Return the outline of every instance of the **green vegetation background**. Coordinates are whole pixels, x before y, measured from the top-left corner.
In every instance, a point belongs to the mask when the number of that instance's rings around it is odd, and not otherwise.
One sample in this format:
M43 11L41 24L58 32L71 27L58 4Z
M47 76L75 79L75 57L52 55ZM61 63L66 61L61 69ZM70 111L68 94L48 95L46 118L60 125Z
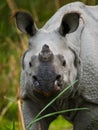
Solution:
M21 130L20 115L19 116L18 105L18 100L20 83L19 82L20 77L21 57L22 53L23 53L27 46L28 38L26 35L21 33L16 29L15 22L13 19L12 14L18 9L22 9L27 10L31 13L34 18L36 23L39 28L43 26L48 19L55 13L57 9L66 4L74 1L76 0L0 0L0 130ZM64 124L64 119L60 116L51 126L50 130L64 130L65 127L66 129L67 130L71 130L71 125L69 125L66 121ZM89 5L96 5L98 4L98 0L79 0Z

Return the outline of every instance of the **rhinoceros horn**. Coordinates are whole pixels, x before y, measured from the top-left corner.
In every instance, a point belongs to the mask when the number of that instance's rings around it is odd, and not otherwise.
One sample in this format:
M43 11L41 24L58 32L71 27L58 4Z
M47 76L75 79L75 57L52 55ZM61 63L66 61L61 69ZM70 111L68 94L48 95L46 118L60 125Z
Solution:
M41 52L39 54L39 60L41 61L48 62L52 61L54 56L48 45L44 44L46 45L43 45Z

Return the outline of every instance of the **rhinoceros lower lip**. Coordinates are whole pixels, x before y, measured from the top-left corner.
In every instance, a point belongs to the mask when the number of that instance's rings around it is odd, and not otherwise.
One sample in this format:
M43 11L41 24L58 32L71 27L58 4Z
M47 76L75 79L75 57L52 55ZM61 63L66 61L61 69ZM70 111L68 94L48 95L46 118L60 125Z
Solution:
M57 87L54 87L54 89L50 91L47 91L47 92L39 88L38 90L38 88L34 88L34 93L35 91L37 95L38 94L42 95L46 97L49 97L56 93L60 91L61 88L59 86L55 86Z

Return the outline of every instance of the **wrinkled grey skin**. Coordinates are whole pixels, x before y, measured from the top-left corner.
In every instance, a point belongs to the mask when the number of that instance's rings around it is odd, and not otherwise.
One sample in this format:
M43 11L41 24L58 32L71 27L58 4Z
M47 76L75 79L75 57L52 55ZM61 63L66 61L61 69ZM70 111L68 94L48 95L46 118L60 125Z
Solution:
M40 29L37 28L31 16L26 12L16 12L15 16L16 20L16 24L21 31L30 35L29 45L27 50L24 54L22 60L21 85L21 96L23 100L23 104L22 106L24 118L25 125L27 126L31 121L44 106L54 97L71 83L78 78L78 83L76 84L70 89L46 110L42 115L52 112L68 109L80 107L85 107L89 108L89 110L73 112L69 112L63 115L66 119L73 123L73 130L98 130L98 6L87 6L80 2L76 2L64 6L56 12L54 16ZM46 118L32 125L29 130L37 130L41 127L41 130L48 130L49 124L57 117L56 116L52 117Z

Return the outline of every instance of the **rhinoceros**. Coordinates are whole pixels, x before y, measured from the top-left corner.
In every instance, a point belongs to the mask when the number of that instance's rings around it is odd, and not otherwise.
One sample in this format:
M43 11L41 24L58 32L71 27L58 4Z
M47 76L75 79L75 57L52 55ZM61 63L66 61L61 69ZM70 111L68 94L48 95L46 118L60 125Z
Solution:
M21 97L23 100L22 109L24 118L25 126L27 126L47 103L66 88L70 84L77 80L79 81L72 86L69 90L60 97L50 106L42 113L42 115L68 109L81 108L85 107L90 109L88 110L78 111L74 111L62 114L64 118L71 122L73 125L73 130L98 130L98 6L88 6L80 2L76 2L65 5L59 9L41 29L38 29L32 17L28 12L22 11L16 11L15 16L17 26L21 31L30 35L30 38L28 44L28 48L23 55L22 60L21 83ZM57 115L49 117L43 119L38 122L34 123L28 130L38 130L39 128L42 130L48 130L50 123L58 116Z

